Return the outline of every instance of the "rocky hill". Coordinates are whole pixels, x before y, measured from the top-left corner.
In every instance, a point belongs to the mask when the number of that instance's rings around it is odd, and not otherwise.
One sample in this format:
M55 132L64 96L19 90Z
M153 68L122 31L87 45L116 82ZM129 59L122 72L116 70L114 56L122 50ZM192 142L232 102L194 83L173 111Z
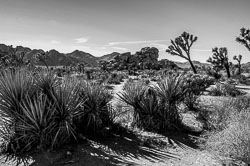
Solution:
M132 54L129 52L124 53L120 54L114 53L107 55L103 58L104 59L99 61L100 66L105 70L137 70L152 69L171 68L171 69L177 67L172 61L166 60L168 59L158 61L159 54L159 50L157 48L153 47L145 47L138 51L134 54Z
M104 55L98 58L100 59L97 60L102 61L109 61L115 57L120 55L120 53L116 52L112 52L114 53Z
M33 49L33 50L27 47L19 46L18 46L14 48L10 46L8 46L4 44L0 44L0 55L12 54L14 52L18 54L21 53L25 54L24 58L26 59L30 59L34 57L35 55L44 53L46 56L47 57L48 57L46 61L49 66L54 66L73 65L79 63L83 63L87 66L89 66L96 67L98 64L98 60L99 58L92 55L88 53L82 51L76 50L70 53L64 54L65 53L61 53L56 50L45 51L41 49ZM44 65L40 62L37 62L37 65Z
M159 53L157 48L153 48L153 46L150 50L149 47L146 47L137 52L131 56L132 54L130 52L124 53L112 52L114 53L104 55L100 57L96 57L89 53L84 52L82 51L76 50L70 53L61 53L56 50L45 51L41 49L31 49L27 47L20 46L16 46L18 47L13 48L16 53L24 53L25 55L25 59L30 59L35 55L42 53L43 53L48 57L47 62L48 66L53 66L74 65L79 63L83 63L86 66L96 67L101 62L105 61L107 62L114 61L115 57L120 57L120 62L123 62L119 64L119 65L123 66L125 62L140 62L140 65L146 64L146 66L148 62L156 62L159 56L158 53ZM8 46L4 44L0 44L0 55L8 54L12 51L10 46ZM189 62L174 62L178 67L183 68L190 68L190 66ZM173 61L169 61L165 59L163 59L160 64L163 65L173 65L173 63L169 63ZM198 61L193 61L194 65L200 66L201 67L203 65L207 66L210 65L206 63L202 63ZM37 65L44 65L40 62L38 62ZM245 66L250 66L246 64Z

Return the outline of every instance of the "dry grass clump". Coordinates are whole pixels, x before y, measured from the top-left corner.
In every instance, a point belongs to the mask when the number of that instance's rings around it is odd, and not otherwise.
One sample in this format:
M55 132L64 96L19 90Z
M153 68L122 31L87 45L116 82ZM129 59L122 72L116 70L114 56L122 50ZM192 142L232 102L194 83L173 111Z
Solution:
M215 87L212 87L209 93L209 95L214 96L229 96L234 97L246 94L244 92L236 88L236 86L228 82L224 83L226 84L218 83L217 83Z
M229 157L249 163L250 161L250 106L249 101L250 103L250 98L246 98L240 97L242 98L230 99L226 100L220 104L216 105L215 108L208 118L210 122L213 126L213 130L207 133L207 140L204 146L208 150L217 152L218 154Z

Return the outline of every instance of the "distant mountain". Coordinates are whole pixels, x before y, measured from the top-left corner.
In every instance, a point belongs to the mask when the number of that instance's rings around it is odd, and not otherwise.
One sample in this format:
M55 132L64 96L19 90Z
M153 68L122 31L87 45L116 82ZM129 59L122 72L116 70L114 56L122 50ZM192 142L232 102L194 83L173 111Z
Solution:
M79 63L83 63L87 66L94 67L98 66L99 61L109 61L111 60L118 55L120 55L120 53L116 52L110 53L112 54L107 54L100 57L96 57L92 55L92 54L77 50L73 51L74 52L63 54L65 53L61 53L56 50L45 51L41 49L31 49L27 47L19 46L18 46L13 49L18 53L19 53L23 52L25 55L25 59L30 59L35 55L39 54L40 53L44 53L48 56L47 63L50 66L74 65ZM10 46L8 46L4 44L0 44L0 55L8 53L10 50ZM181 68L190 68L190 66L189 62L174 62L175 64ZM204 66L209 66L209 64L207 63L202 63L198 61L193 61L194 65L201 66L206 65ZM248 63L242 65L242 66L246 66L250 68L250 62ZM36 63L39 65L45 65L40 62Z
M55 66L72 65L70 64L74 65L78 63L83 63L87 66L96 67L98 64L98 60L99 58L92 55L88 53L82 51L76 50L70 53L64 54L65 53L61 53L56 50L45 51L41 49L33 49L33 50L27 47L20 46L16 46L18 47L13 48L16 53L21 53L21 52L25 54L25 59L30 59L34 57L34 55L40 54L41 53L45 53L48 58L46 61L49 66ZM10 53L11 49L11 47L4 44L0 44L0 55L3 54L3 55L6 54ZM39 62L38 61L37 65L44 65L43 63Z
M98 58L88 53L82 51L76 50L70 53L64 54L69 58L70 58L73 63L76 63L81 62L85 64L85 65L92 66L97 66L98 64L97 62Z

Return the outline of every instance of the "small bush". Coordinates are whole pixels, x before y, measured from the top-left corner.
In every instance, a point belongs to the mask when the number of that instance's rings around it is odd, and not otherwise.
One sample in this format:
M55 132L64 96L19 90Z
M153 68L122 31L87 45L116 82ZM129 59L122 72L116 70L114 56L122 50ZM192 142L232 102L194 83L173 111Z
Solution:
M207 75L212 77L216 79L216 80L220 80L218 79L222 78L222 74L219 73L211 69L207 69L206 74L207 72Z
M242 91L239 90L235 87L236 86L231 84L227 82L225 84L219 83L217 83L215 87L212 87L209 93L209 95L214 96L229 96L234 97L246 94Z
M197 100L202 93L209 87L214 84L214 80L212 77L200 75L198 74L186 74L184 77L185 83L186 81L185 85L184 85L187 90L187 93L185 94L184 103L190 111L191 110L195 110L195 108L198 104L198 102Z
M107 82L109 84L119 84L123 81L124 77L123 75L115 73L112 73L108 79Z

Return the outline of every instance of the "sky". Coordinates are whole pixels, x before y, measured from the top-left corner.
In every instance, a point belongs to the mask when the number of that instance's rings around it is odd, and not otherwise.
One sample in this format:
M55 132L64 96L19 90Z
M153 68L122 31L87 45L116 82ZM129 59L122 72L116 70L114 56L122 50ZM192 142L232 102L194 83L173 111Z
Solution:
M48 50L55 49L64 53L68 53L77 49L86 52L90 53L95 56L100 56L114 52L129 52L134 53L144 47L155 47L159 49L160 58L168 59L176 61L186 61L179 57L171 55L165 52L170 44L170 40L175 38L185 31L199 37L192 47L191 56L192 60L196 60L204 62L212 55L212 48L217 47L228 47L230 61L234 55L243 55L242 61L246 62L250 61L250 53L246 48L235 41L235 38L239 35L241 27L250 28L250 0L0 0L0 43L16 46L20 45L32 48Z

